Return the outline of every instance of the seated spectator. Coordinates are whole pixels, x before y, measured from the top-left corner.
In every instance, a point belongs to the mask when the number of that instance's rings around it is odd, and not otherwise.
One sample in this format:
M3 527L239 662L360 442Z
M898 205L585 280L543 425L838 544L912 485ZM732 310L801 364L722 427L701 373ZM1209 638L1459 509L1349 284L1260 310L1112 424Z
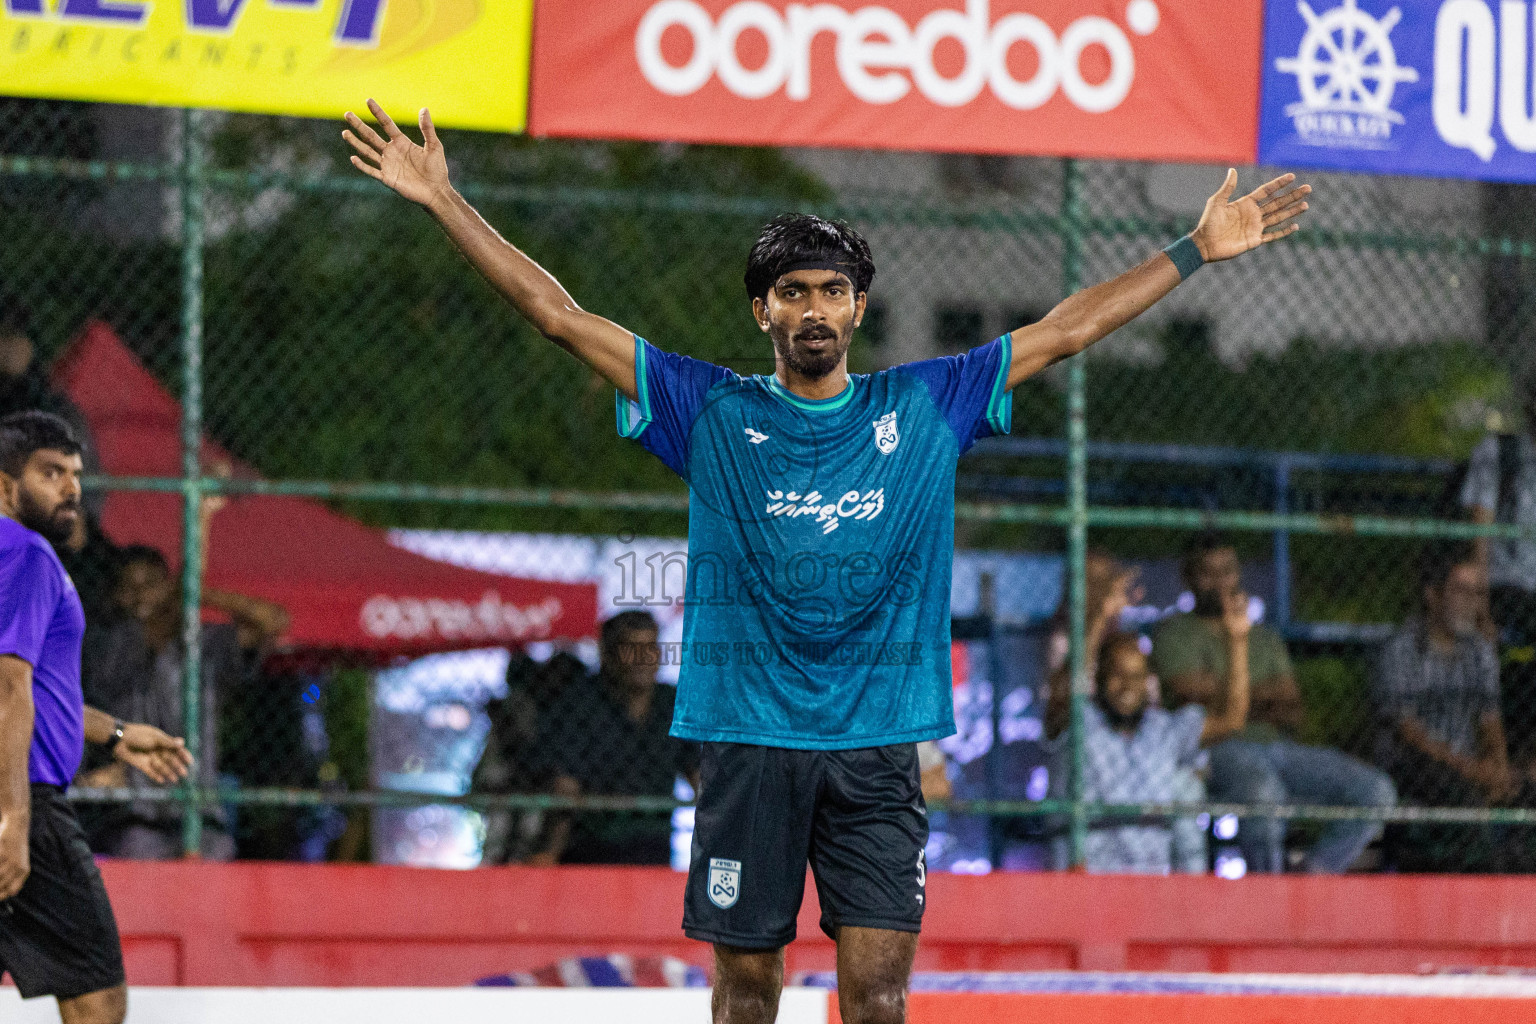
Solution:
M586 679L587 671L579 659L567 652L558 652L541 664L519 650L510 656L506 673L507 696L488 702L485 709L491 725L484 748L473 774L470 788L474 793L507 794L544 792L552 783L548 759L539 757L539 726L552 724L549 718L568 688ZM539 810L516 811L494 810L485 813L486 833L482 848L482 865L493 865L521 861L537 849L547 816Z
M625 611L604 622L600 640L601 667L595 677L572 684L548 714L538 732L544 761L551 766L554 779L549 791L561 796L626 796L673 797L677 777L682 774L697 788L699 756L698 745L670 737L675 699L674 689L655 680L660 662L657 624L648 611ZM551 825L544 847L525 861L530 864L669 864L671 859L671 827L670 814L605 812L563 815Z
M1420 609L1384 644L1373 681L1372 698L1378 724L1376 755L1408 799L1427 806L1536 806L1536 775L1510 765L1500 704L1499 667L1495 646L1485 633L1486 581L1475 546L1465 542L1444 542L1428 547L1420 564ZM1412 823L1400 827L1393 848L1397 868L1414 871L1522 871L1531 869L1533 859L1527 830L1500 826Z
M1085 565L1085 649L1088 653L1087 677L1090 696L1096 692L1096 658L1105 637L1119 630L1122 613L1143 596L1136 582L1137 570L1123 565L1110 552L1096 547L1087 551ZM1186 817L1171 822L1174 871L1197 874L1207 872L1209 864L1206 832L1196 817ZM1068 667L1069 642L1067 597L1066 593L1051 621L1049 679L1050 693L1058 699L1069 698ZM1195 762L1174 769L1170 799L1178 803L1198 803L1206 798L1203 756ZM1159 683L1154 675L1147 681L1153 703L1159 701ZM1060 776L1067 763L1058 762L1052 777ZM1065 776L1056 780L1066 786Z
M1378 723L1377 761L1391 773L1402 795L1425 805L1486 806L1508 801L1519 787L1508 758L1499 701L1498 661L1494 646L1480 630L1480 615L1486 596L1486 584L1476 552L1469 543L1444 543L1429 547L1420 565L1420 612L1409 618L1383 646L1371 692Z
M133 545L123 550L114 596L120 617L107 628L83 674L87 693L100 708L123 719L142 721L163 729L182 729L183 724L182 591L164 556L156 549ZM231 623L205 625L201 640L201 747L194 771L198 785L212 788L219 783L218 714L220 695L246 682L260 653L287 628L287 612L271 603L213 589L203 589L204 606L228 614ZM133 802L107 824L97 838L99 853L136 859L168 859L181 856L181 804L174 802L144 800ZM202 856L213 861L233 858L234 843L221 808L206 808ZM93 784L151 790L158 785L132 769L89 780Z
M1305 718L1301 697L1283 641L1276 632L1258 623L1251 631L1247 647L1251 693L1248 725L1240 734L1212 747L1209 787L1212 800L1249 804L1303 804L1362 807L1392 807L1397 793L1387 775L1337 750L1300 744L1295 738ZM1185 554L1184 579L1195 597L1194 611L1165 619L1155 634L1151 664L1161 679L1165 703L1174 710L1195 704L1219 712L1230 682L1231 653L1223 622L1226 602L1240 591L1240 567L1234 546L1216 535L1198 537ZM1319 873L1344 872L1382 830L1379 821L1341 820L1326 825L1318 842L1305 855L1304 870ZM1240 824L1239 843L1249 871L1283 872L1285 821L1251 817Z
M1536 757L1536 649L1536 540L1521 538L1479 538L1473 545L1489 585L1490 618L1499 644L1505 653L1501 667L1501 713L1515 759L1522 762ZM1472 451L1459 497L1461 505L1475 523L1536 527L1536 446L1529 429L1518 433L1489 433ZM1536 424L1536 396L1529 396L1525 408L1527 423Z
M1091 548L1085 555L1085 648L1091 661L1101 647L1105 637L1119 628L1121 613L1141 598L1142 592L1136 581L1138 570L1125 567L1109 552L1100 548ZM1050 621L1051 632L1049 642L1050 672L1063 671L1067 663L1069 650L1068 595L1064 584L1061 600ZM1090 664L1090 678L1094 675Z
M1098 654L1094 698L1084 709L1082 797L1089 802L1119 804L1185 802L1189 796L1182 777L1190 774L1200 749L1244 728L1249 699L1245 656L1249 630L1245 598L1234 594L1221 621L1236 671L1231 672L1219 713L1208 714L1200 705L1188 705L1173 713L1153 704L1148 663L1141 636L1114 632L1104 642ZM1174 867L1174 833L1170 825L1157 821L1108 817L1092 824L1086 840L1085 867L1092 872L1168 874ZM1048 710L1047 732L1055 739L1066 731L1072 710L1065 674L1053 675ZM1068 796L1072 752L1064 744L1052 785L1058 799Z

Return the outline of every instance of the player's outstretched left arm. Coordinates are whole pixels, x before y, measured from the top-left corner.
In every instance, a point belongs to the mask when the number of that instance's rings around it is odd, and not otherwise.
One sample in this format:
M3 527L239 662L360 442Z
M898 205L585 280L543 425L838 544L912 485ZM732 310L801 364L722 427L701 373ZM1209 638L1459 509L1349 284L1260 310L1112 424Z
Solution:
M1012 331L1012 360L1008 382L1009 389L1060 360L1074 356L1136 318L1177 287L1185 274L1167 252L1159 252L1128 272L1068 297L1037 323ZM1233 168L1218 191L1208 201L1198 224L1189 237L1200 259L1192 264L1225 261L1291 234L1300 228L1296 220L1308 207L1306 197L1313 189L1305 184L1290 189L1296 175L1284 174L1235 201L1231 198L1238 184L1237 172Z

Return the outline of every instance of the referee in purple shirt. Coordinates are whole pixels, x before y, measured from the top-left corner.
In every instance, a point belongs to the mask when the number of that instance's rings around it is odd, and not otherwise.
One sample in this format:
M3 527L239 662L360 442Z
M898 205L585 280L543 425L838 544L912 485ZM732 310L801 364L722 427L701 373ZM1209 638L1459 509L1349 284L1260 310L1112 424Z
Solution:
M63 794L80 765L85 740L110 747L114 756L163 784L184 778L192 761L182 741L148 725L123 723L84 705L80 672L85 616L74 585L51 546L70 537L81 515L81 446L64 420L47 413L26 411L0 419L0 975L9 972L24 999L49 995L57 999L63 1024L120 1024L126 1016L126 988L119 937L107 893L78 821Z

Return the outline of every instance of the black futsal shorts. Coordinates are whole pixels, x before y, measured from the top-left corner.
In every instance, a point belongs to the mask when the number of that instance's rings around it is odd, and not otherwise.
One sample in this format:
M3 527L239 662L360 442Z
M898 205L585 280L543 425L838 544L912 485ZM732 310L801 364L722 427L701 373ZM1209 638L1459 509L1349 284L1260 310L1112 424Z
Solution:
M30 874L17 895L0 903L0 975L9 972L23 999L51 995L63 1000L122 985L125 980L120 941L108 895L77 818L60 787L36 784L31 786L31 818L29 838Z
M841 751L809 751L729 743L705 743L683 922L685 934L693 939L751 949L776 949L794 940L808 862L816 880L823 931L835 939L841 925L919 932L925 905L925 849L929 831L915 743Z

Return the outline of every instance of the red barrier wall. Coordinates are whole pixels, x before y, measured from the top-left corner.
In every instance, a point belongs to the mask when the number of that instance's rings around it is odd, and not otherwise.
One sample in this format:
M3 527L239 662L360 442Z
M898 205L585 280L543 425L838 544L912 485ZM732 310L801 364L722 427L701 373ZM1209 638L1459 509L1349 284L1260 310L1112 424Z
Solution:
M682 876L662 869L508 868L458 872L372 866L105 862L102 867L123 934L130 982L143 985L461 985L478 977L545 964L561 956L597 953L668 954L707 964L708 949L680 935ZM999 874L982 878L932 874L918 970L1016 970L1049 969L1415 973L1427 969L1536 965L1536 879L1396 876L1250 878L1235 882L1206 877L1143 878L1048 874ZM796 942L788 952L791 971L833 968L834 949L818 929L814 887L809 887Z
M1148 995L1022 994L1000 995L945 993L914 993L908 1013L911 1024L1233 1024L1238 1021L1259 1024L1512 1024L1529 1021L1532 1011L1528 1000L1504 999L1400 997ZM834 999L829 1011L830 1024L841 1024Z

